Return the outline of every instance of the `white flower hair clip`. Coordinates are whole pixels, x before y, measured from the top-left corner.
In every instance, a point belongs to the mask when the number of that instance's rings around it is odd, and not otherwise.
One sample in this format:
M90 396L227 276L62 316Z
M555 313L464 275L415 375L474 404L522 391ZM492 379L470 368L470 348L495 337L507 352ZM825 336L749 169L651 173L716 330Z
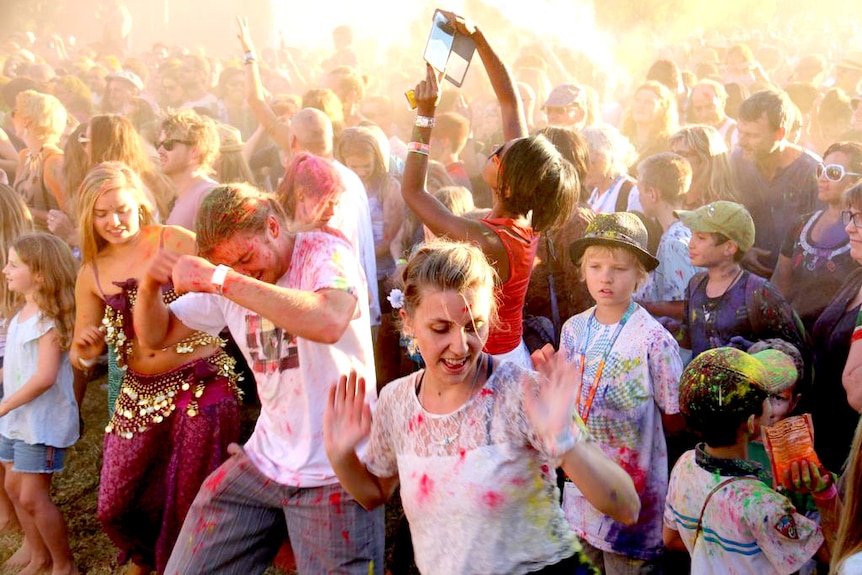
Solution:
M387 298L392 308L397 309L401 309L404 305L404 294L401 289L396 288L391 290Z

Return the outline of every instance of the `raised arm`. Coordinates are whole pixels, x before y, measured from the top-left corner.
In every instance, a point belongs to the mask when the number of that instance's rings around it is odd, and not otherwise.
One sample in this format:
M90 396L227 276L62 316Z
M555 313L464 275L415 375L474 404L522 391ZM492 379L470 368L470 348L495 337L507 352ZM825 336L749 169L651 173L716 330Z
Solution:
M380 478L370 472L357 456L356 449L360 442L369 436L372 422L370 407L365 402L365 381L352 371L349 376L341 376L337 385L331 388L325 410L323 427L324 435L324 445L331 464L341 484L350 495L368 511L388 501L398 483L398 477Z
M264 90L260 75L257 57L248 27L248 21L246 17L237 17L238 29L238 37L241 43L244 54L244 60L246 91L246 100L259 123L280 148L286 151L290 150L290 135L289 128L280 122L278 118L265 100Z
M402 196L407 205L435 235L448 237L453 240L468 241L477 245L487 254L497 259L506 257L502 244L489 228L476 220L455 216L448 208L426 191L425 182L428 165L428 150L439 93L438 79L433 67L426 65L426 78L415 87L418 114L408 152L401 187Z
M458 33L472 38L476 45L476 51L481 59L496 97L501 107L503 134L506 141L528 136L528 132L524 108L514 81L509 70L490 45L483 33L478 27L452 12L442 12L455 27Z

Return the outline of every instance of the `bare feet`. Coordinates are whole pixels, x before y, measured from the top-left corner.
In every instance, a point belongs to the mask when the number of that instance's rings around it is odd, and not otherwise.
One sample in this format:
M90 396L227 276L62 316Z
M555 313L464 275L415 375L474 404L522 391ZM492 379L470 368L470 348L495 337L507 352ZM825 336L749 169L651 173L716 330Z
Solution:
M51 572L51 575L79 575L79 572L77 568L74 564L70 564L65 568L59 568L55 567Z
M15 552L3 565L3 570L17 570L26 567L30 562L30 550L25 539L24 543Z
M0 533L13 532L21 532L21 527L16 517L13 515L11 516L0 517Z
M19 573L19 575L48 575L51 571L51 565L50 558L46 558L42 560L32 559Z

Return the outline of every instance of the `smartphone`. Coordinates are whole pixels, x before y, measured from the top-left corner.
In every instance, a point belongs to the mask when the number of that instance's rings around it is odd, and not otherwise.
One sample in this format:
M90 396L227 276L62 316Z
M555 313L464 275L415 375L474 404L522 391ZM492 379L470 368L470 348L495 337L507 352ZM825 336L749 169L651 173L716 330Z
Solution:
M475 43L472 38L456 33L455 29L439 9L434 12L433 22L423 56L426 62L439 72L444 74L446 79L458 87L462 85L475 49Z
M446 69L450 53L451 53L455 38L455 29L448 21L446 17L437 9L434 14L432 26L426 45L424 55L424 60L440 73L444 73Z

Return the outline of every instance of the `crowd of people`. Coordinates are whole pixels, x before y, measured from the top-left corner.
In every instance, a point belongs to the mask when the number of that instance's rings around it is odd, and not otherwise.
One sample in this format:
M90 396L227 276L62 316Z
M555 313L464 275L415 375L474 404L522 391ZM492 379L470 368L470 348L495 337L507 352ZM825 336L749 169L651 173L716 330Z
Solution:
M21 529L24 542L3 567L26 575L78 573L62 513L51 499L51 477L62 471L79 435L79 408L89 383L106 372L108 396L97 513L128 574L262 573L288 544L299 573L639 573L862 573L862 51L788 58L758 36L734 43L706 39L631 75L627 95L613 94L549 45L523 47L510 61L495 39L503 33L442 11L450 30L476 46L465 90L445 86L443 73L417 57L409 107L401 101L406 81L398 68L385 75L365 67L348 25L333 30L335 52L323 61L303 61L284 48L257 51L247 19L237 19L236 59L219 59L161 43L139 57L127 56L127 42L110 42L99 51L21 35L0 45L3 121L0 138L0 340L0 531ZM813 450L776 477L762 434L798 414L810 414ZM403 526L387 534L382 508L399 489ZM254 429L244 429L241 413L254 411Z

